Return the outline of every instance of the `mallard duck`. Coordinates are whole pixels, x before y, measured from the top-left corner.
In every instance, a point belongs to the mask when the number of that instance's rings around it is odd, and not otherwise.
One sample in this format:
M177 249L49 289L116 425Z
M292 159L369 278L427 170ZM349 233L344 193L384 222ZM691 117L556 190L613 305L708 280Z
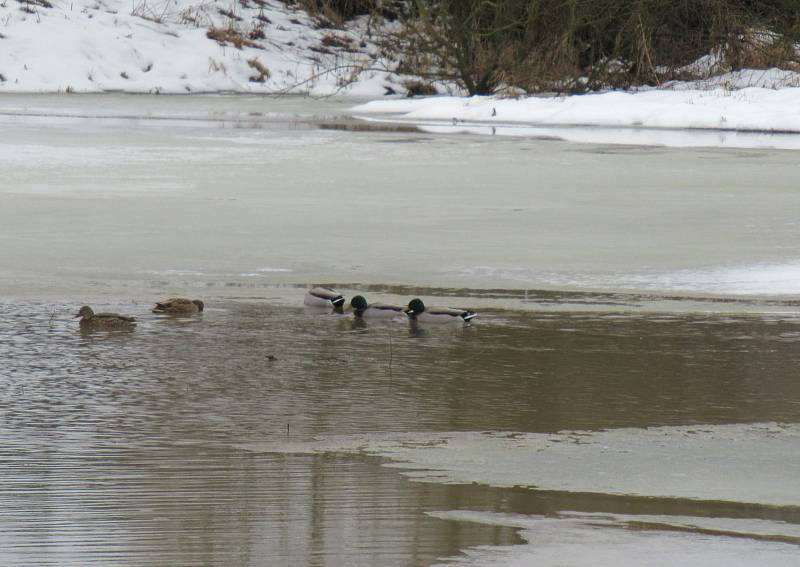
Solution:
M83 306L75 316L81 318L80 323L81 329L132 329L136 324L133 317L112 313L95 313L90 306Z
M345 298L338 292L330 288L318 286L309 290L306 294L304 300L304 304L308 306L332 309L338 313L342 313L345 302Z
M401 317L406 318L404 307L400 306L388 304L376 303L369 304L363 296L357 295L352 298L349 304L348 309L353 311L355 317L358 318L388 319Z
M184 298L170 298L157 303L155 305L152 310L153 313L180 314L188 314L202 312L204 309L204 303L199 300L191 300Z
M421 299L415 298L409 302L408 306L405 311L411 320L423 323L435 323L460 322L465 323L476 317L477 313L468 310L451 308L433 307L426 307Z

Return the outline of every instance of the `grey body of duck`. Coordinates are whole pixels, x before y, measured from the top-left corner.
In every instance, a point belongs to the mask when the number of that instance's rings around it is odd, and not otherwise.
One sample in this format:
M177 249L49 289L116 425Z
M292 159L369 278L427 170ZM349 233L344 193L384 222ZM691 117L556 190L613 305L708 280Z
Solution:
M329 308L338 313L342 313L345 303L345 297L334 289L321 286L316 286L309 290L304 297L304 304L312 307Z
M369 304L363 296L357 295L352 298L348 307L353 311L355 318L382 319L407 318L405 312L405 308L401 306L379 303L375 303Z
M204 310L204 303L199 300L191 300L184 298L172 298L156 303L152 310L153 313L178 314L189 314L201 312Z
M134 317L112 313L95 313L90 306L83 306L75 316L81 318L79 323L82 329L131 329L136 325Z
M454 322L467 323L478 315L476 313L468 310L462 309L443 307L426 307L423 302L418 297L409 302L408 306L405 311L411 320L423 323L443 323Z

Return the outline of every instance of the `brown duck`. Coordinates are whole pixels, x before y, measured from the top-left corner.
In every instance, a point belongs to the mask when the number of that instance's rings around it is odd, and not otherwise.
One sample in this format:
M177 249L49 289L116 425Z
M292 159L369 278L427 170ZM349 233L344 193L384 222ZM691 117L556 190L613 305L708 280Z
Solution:
M183 298L172 298L156 303L152 310L153 313L178 314L189 314L201 312L204 310L204 303L199 300L191 300Z
M136 324L133 317L112 313L95 313L90 306L83 306L75 316L81 318L80 323L81 329L133 329Z

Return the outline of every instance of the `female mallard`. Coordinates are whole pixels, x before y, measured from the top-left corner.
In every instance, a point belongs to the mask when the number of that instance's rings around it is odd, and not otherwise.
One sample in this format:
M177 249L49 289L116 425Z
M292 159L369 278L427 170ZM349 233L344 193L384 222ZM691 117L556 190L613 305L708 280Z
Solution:
M368 304L366 300L363 296L357 295L352 298L348 307L353 311L355 318L390 319L401 317L406 320L404 307L400 306L387 304L377 303Z
M199 300L191 300L183 298L172 298L156 303L152 310L153 313L180 314L189 314L201 312L204 310L204 303Z
M466 323L477 316L477 313L468 310L451 308L431 307L426 307L420 298L415 298L409 302L408 306L405 311L411 320L423 323L445 323L454 321L459 322Z
M345 302L345 298L335 290L326 287L318 286L309 290L306 294L304 300L305 305L313 307L319 307L331 309L338 313L342 313Z
M117 329L132 329L136 324L133 317L112 313L95 313L90 306L83 306L75 316L81 318L80 323L81 329L106 329L110 330Z

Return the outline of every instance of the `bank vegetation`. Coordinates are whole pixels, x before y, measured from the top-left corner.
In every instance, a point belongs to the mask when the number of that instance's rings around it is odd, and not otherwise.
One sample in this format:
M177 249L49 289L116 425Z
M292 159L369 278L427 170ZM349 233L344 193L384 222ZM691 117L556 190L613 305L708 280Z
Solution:
M695 80L741 69L778 68L800 72L800 0L291 0L330 25L340 25L354 17L366 17L386 25L369 26L371 30L382 30L378 39L384 55L398 73L422 78L429 83L444 82L457 84L470 94L490 94L512 89L528 92L577 92L661 84L674 80Z

